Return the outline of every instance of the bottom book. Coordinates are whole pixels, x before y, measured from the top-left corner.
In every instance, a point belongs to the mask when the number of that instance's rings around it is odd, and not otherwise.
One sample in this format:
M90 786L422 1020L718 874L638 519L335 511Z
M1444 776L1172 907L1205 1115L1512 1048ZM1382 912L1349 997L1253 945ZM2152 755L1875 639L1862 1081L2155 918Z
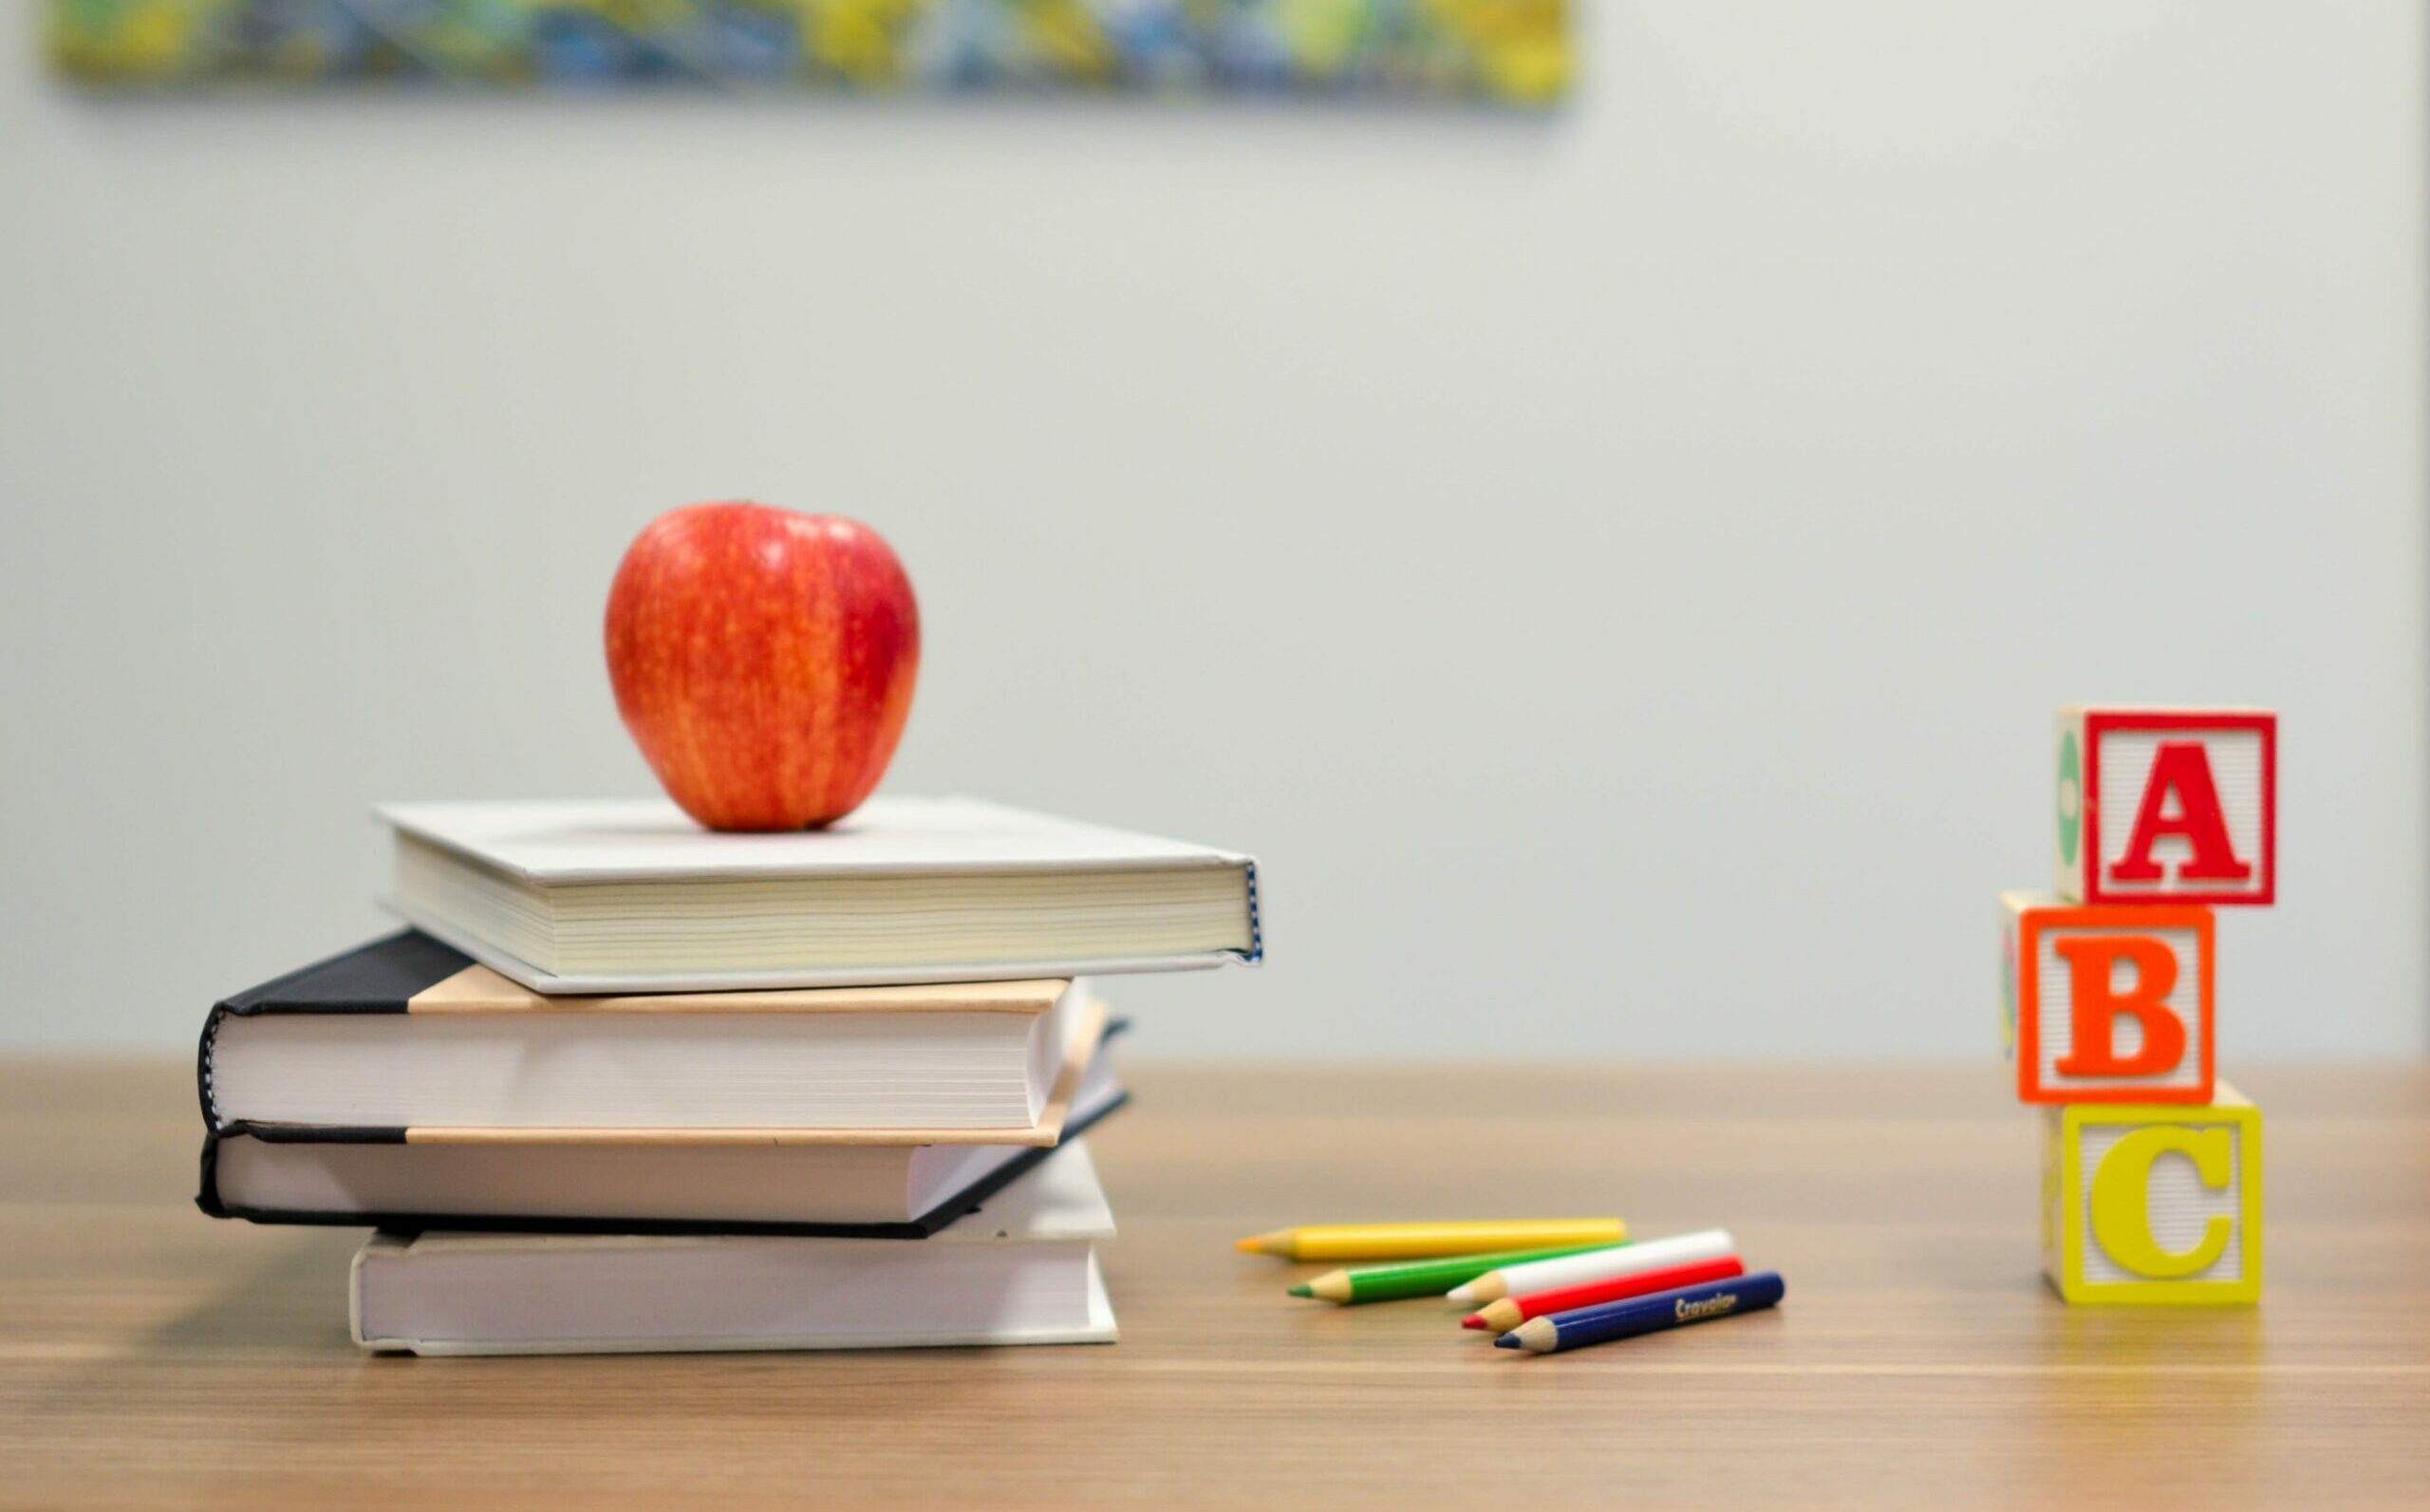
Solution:
M350 1283L354 1339L365 1349L432 1355L837 1349L1112 1342L1117 1332L1094 1248L1114 1232L1112 1216L1084 1141L1073 1141L973 1212L925 1240L855 1240L751 1236L609 1236L428 1232L416 1237L377 1234L355 1254Z

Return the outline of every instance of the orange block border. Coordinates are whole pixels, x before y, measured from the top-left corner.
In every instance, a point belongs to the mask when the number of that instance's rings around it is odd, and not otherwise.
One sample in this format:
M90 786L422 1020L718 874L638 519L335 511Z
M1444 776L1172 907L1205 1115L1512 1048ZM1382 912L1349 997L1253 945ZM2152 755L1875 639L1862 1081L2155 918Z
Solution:
M2215 1085L2215 916L2207 905L2071 905L2023 907L2017 917L2017 1097L2027 1104L2207 1105L2213 1102ZM2183 1089L2126 1081L2113 1087L2046 1087L2041 1081L2040 1038L2039 938L2046 928L2093 928L2140 931L2192 928L2197 940L2199 1059L2197 1083Z

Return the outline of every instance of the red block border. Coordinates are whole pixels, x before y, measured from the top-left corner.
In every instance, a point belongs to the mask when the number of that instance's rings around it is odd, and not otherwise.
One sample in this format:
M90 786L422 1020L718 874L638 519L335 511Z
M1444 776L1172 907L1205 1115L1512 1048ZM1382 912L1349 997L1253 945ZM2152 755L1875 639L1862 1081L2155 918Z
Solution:
M2021 1102L2038 1105L2096 1104L2208 1104L2215 1099L2215 919L2209 906L2174 902L2110 905L2070 905L2027 908L2018 916L2017 1094ZM2190 1088L2175 1088L2134 1082L2101 1088L2046 1087L2041 1080L2040 1054L2039 935L2047 928L2152 930L2192 928L2196 931L2199 979L2196 1013L2200 1034L2198 1081Z
M2082 895L2087 905L2149 906L2190 905L2261 906L2275 903L2275 783L2277 715L2246 711L2146 713L2087 710L2084 716L2084 746L2081 777L2083 795ZM2101 814L2099 741L2111 731L2152 732L2212 732L2248 729L2261 736L2262 825L2259 889L2249 891L2133 891L2122 893L2104 891L2102 884L2100 832Z

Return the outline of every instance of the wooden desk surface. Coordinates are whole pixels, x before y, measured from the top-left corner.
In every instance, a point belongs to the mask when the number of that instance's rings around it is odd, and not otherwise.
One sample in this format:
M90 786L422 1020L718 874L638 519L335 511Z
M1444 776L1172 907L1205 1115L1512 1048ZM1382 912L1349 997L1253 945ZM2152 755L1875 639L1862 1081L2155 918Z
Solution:
M0 1067L0 1504L11 1506L548 1506L966 1505L1818 1506L2420 1507L2430 1470L2430 1069L2258 1072L2238 1079L2268 1118L2269 1293L2258 1311L2069 1311L2036 1280L2036 1129L1990 1072L1134 1072L1140 1104L1093 1140L1123 1229L1107 1266L1124 1336L1119 1346L894 1353L463 1360L361 1357L346 1340L345 1265L357 1233L209 1223L191 1207L196 1120L183 1066L16 1063ZM1234 1254L1232 1237L1287 1223L1354 1217L1617 1210L1649 1234L1722 1223L1792 1288L1781 1312L1545 1360L1501 1355L1427 1301L1339 1311L1281 1297L1299 1268Z

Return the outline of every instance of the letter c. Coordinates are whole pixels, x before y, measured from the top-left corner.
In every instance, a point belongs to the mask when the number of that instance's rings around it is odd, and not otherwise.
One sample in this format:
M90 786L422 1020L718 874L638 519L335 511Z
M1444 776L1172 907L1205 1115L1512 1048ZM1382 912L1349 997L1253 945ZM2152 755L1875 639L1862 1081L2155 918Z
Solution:
M2202 1184L2215 1191L2229 1187L2234 1157L2234 1132L2224 1128L2194 1129L2173 1124L2137 1129L2115 1142L2093 1174L2090 1195L2091 1220L2097 1242L2123 1270L2148 1279L2168 1279L2189 1277L2207 1269L2220 1258L2234 1235L2234 1221L2221 1214L2210 1217L2201 1240L2190 1250L2174 1252L2161 1248L2151 1231L2148 1204L2151 1167L2165 1153L2182 1153L2192 1160Z

